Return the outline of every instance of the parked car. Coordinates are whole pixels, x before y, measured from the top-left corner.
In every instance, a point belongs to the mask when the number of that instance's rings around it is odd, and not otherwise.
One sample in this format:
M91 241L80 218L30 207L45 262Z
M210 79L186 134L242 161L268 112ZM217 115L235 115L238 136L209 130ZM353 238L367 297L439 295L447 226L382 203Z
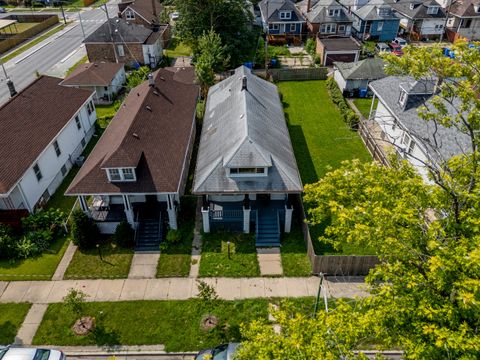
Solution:
M237 348L242 344L238 343L230 343L226 344L223 344L216 347L210 349L206 349L201 351L196 355L195 360L203 360L206 355L210 356L209 359L214 360L232 360L236 354Z
M9 347L1 348L0 346L0 360L16 360L20 359L25 360L65 360L66 358L63 352L56 350L51 349L29 348L25 348Z
M390 52L391 50L391 49L386 43L380 42L375 45L375 50L377 53L384 52Z
M392 53L397 56L401 56L403 55L403 51L401 46L395 43L390 43L392 44L389 44L390 49L391 53Z
M1 7L0 8L0 13L6 13L7 11L5 8Z
M398 45L402 48L408 45L407 41L405 39L398 37L397 37L392 41L392 44L394 44Z

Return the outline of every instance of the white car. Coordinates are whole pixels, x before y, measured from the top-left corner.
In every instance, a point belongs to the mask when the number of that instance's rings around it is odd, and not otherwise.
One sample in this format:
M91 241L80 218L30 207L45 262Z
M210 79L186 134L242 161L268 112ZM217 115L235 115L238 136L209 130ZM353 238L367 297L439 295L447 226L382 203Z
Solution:
M0 360L67 360L63 352L57 350L49 349L29 348L11 347L1 348L0 346Z
M403 48L408 45L407 41L405 39L398 37L397 37L391 42L396 44L398 45L402 48Z

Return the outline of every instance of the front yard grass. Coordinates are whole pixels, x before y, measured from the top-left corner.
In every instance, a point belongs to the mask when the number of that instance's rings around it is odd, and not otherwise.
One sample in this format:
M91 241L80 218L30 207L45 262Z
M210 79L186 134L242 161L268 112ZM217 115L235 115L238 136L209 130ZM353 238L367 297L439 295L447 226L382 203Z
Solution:
M70 241L69 237L63 237L54 242L48 250L39 256L27 259L11 260L0 260L0 281L38 280L50 280L54 273Z
M312 266L308 257L302 230L299 224L295 224L292 229L291 233L286 233L282 234L282 239L281 256L283 272L284 276L291 277L303 277L310 276L312 272Z
M233 233L217 231L213 233L202 233L202 254L200 264L199 273L200 277L253 277L260 276L260 273L255 244L254 234ZM228 242L230 242L230 259L228 255Z
M196 299L179 301L145 301L85 303L85 313L96 318L96 330L85 336L75 336L71 329L76 319L75 315L60 303L50 305L34 338L33 344L54 344L59 346L76 345L134 345L165 344L165 351L191 351L215 346L222 343L240 341L241 337L239 328L241 323L247 323L255 319L267 319L268 313L268 299L256 299L233 301L215 300L209 303ZM212 313L220 320L216 328L208 331L201 328L202 317Z
M26 316L32 304L24 303L5 303L0 305L0 344L9 344L14 342L16 336L18 331Z
M368 119L370 112L372 102L372 98L357 98L353 100L353 102L357 108L364 117L364 118ZM376 107L378 103L378 98L375 99L374 109L376 109Z
M157 269L157 277L178 277L176 276L184 277L188 276L190 272L192 244L194 233L196 207L197 201L197 197L193 196L185 196L181 198L181 207L178 218L179 224L178 232L179 232L181 240L179 244L172 244L165 249L161 251L159 262Z
M75 253L72 260L69 265L64 276L65 279L90 279L113 278L127 278L132 260L133 256L133 250L119 247L107 239L103 239L99 248L95 248L87 250L82 250L78 249Z

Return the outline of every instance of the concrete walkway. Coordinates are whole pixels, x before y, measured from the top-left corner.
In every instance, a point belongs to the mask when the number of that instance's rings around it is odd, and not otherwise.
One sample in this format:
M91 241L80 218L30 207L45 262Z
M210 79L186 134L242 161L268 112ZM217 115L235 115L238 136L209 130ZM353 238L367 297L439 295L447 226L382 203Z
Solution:
M160 253L135 253L133 257L128 276L129 279L154 279L156 276L157 268L160 256Z
M70 242L52 278L52 280L62 280L65 273L73 257L76 250L77 250L77 246L72 243L74 242Z
M182 300L194 297L198 294L196 279L192 278L164 278L160 279L77 280L47 281L30 281L0 282L0 302L4 303L13 302L27 302L43 304L61 302L71 288L80 290L88 295L87 301L159 300L175 299ZM316 296L319 284L319 278L315 277L301 278L266 278L202 278L206 282L212 285L221 299L231 300L235 299L281 297L293 297ZM333 281L325 280L325 288L328 296L333 298L344 297L350 298L367 296L362 278L345 277L347 278L337 278Z
M24 321L18 332L16 337L14 343L18 345L31 345L35 334L40 324L47 309L48 305L46 304L33 304L26 316Z
M259 264L261 276L281 276L283 273L281 258L280 248L277 247L273 248L257 248L257 257Z
M201 229L202 225L201 214L201 202L197 200L196 215L195 220L194 237L192 243L192 252L191 265L190 270L189 277L194 278L198 277L199 273L199 268L201 257L201 248L202 244Z

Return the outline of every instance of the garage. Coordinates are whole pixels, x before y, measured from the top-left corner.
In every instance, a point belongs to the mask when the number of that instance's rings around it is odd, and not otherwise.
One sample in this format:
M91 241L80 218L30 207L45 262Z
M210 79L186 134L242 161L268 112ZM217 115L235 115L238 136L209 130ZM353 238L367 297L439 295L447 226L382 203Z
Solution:
M316 51L320 58L322 64L325 66L333 65L333 62L354 62L358 61L360 53L361 46L355 39L351 38L334 38L322 39L317 37Z

